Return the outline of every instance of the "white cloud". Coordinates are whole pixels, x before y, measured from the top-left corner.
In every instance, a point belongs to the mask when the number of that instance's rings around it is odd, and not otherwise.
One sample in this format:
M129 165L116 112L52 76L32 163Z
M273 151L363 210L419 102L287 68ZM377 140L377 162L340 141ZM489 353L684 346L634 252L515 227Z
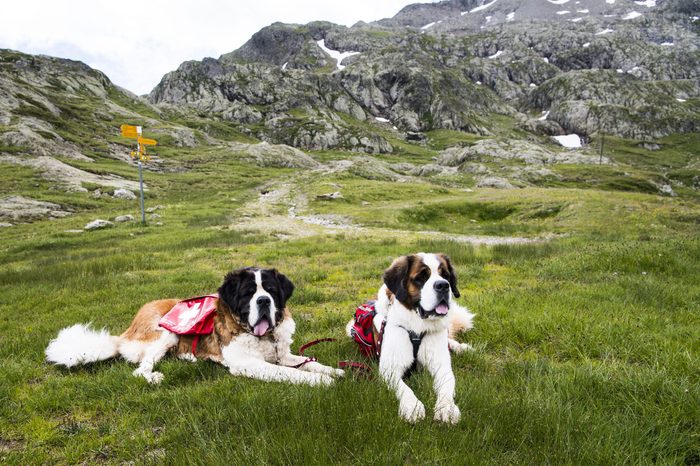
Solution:
M320 0L297 0L293 1L261 0L250 2L215 0L148 0L138 1L75 0L68 2L37 0L23 0L19 2L3 2L0 18L0 48L8 48L28 53L43 54L79 60L106 73L113 82L139 94L147 93L156 85L164 74L175 69L185 60L199 60L207 56L217 57L238 48L263 27L277 21L288 23L306 23L317 20L325 20L349 26L361 20L368 22L395 15L403 6L414 2L407 0L356 0L352 2L332 2Z

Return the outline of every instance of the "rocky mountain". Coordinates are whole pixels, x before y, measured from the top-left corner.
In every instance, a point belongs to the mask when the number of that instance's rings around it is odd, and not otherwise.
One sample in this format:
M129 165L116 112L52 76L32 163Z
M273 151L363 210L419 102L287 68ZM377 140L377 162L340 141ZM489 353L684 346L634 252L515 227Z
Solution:
M450 186L503 188L580 184L669 195L700 190L697 155L697 135L700 131L700 46L697 1L681 0L656 4L651 0L496 0L487 3L453 0L408 6L392 18L346 27L324 22L296 25L276 23L261 30L239 49L215 59L187 62L166 75L148 96L139 97L113 84L106 75L79 62L0 49L0 166L6 184L0 188L0 224L71 215L84 207L132 199L139 185L129 141L119 136L120 124L141 124L160 144L147 171L186 173L211 159L271 169L311 170L321 175L342 173L367 180L407 182L419 178ZM611 142L627 154L614 157L595 153L602 134L614 136ZM583 141L583 149L568 150Z
M486 136L503 133L503 120L512 121L515 128L542 135L578 134L585 138L601 132L631 139L649 140L678 132L700 131L700 61L697 1L609 0L449 0L443 2L409 5L392 18L346 27L324 22L296 25L276 23L259 31L240 49L215 59L187 62L165 76L148 97L154 105L207 116L234 125L239 131L257 139L312 150L339 149L377 153L393 152L392 138L422 141L425 132L443 128Z

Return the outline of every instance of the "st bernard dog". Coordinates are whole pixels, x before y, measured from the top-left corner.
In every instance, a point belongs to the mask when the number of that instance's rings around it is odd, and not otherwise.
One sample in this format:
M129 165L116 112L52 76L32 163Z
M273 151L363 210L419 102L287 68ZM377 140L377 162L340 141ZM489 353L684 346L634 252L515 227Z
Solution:
M96 331L85 325L78 324L60 331L57 338L51 341L46 351L47 361L68 367L109 359L119 356L140 366L132 373L153 384L161 383L164 374L154 371L154 365L169 352L184 360L208 359L223 364L234 375L241 375L261 380L313 385L330 385L334 376L342 376L344 371L326 366L301 356L293 355L290 350L295 323L286 305L295 287L288 278L274 269L248 268L234 270L226 276L218 292L212 332L199 338L193 355L193 336L175 334L159 326L159 320L179 302L175 299L165 299L149 302L140 309L128 329L119 336L110 336L106 330Z
M473 314L455 302L454 298L461 296L457 286L457 277L449 258L443 254L419 253L397 258L383 274L384 285L380 288L375 306L374 326L379 331L384 327L379 362L379 371L382 378L395 393L399 403L399 416L412 423L425 418L425 407L403 380L406 374L417 366L425 367L433 377L433 385L437 398L434 410L434 420L456 425L460 418L460 411L454 401L455 389L455 378L452 370L450 351L461 352L472 348L468 344L460 343L454 339L457 333L472 327Z

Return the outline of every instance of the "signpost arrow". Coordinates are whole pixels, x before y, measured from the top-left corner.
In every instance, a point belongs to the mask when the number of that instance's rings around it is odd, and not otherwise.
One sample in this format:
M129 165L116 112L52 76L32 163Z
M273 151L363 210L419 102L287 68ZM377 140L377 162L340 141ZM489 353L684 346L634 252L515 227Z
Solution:
M157 141L153 139L149 139L141 137L139 137L137 141L138 141L139 144L146 145L153 145L153 146L157 145Z
M140 131L140 127L136 126L128 125L121 125L121 135L124 137L135 139L139 138Z

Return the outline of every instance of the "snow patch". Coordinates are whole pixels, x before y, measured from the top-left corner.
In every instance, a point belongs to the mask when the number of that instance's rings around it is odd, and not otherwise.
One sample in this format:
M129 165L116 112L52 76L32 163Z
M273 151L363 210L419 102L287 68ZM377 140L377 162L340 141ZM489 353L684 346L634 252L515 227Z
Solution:
M686 102L686 99L676 98L677 101L681 103Z
M615 4L615 1L617 0L606 0L606 3L609 4Z
M547 57L543 57L543 61L546 63L549 63L549 59Z
M436 24L436 22L432 22L425 25L420 28L422 30L426 30L430 28Z
M587 9L583 9L581 10L577 10L577 13L588 14L589 12L589 10Z
M605 29L596 33L594 34L597 35L603 35L614 32L612 29Z
M568 21L576 23L577 22L581 21L583 19L582 17L579 17L571 19Z
M570 135L554 136L552 137L561 145L567 148L582 148L581 139L577 134L568 134Z
M672 46L676 45L672 42L664 42L659 45L663 46Z
M532 83L530 83L529 86L531 88L536 88L537 86L536 84Z
M547 120L548 116L549 116L550 112L549 110L542 112L542 116L539 118L538 119L539 121L543 121Z
M476 81L477 86L478 85L482 85L482 82L480 81Z
M515 12L511 12L506 16L506 20L507 22L511 22L514 21L515 16Z
M385 118L379 117L375 117L375 120L380 121L378 122L387 123L391 121Z
M548 2L553 4L556 5L562 5L569 2L571 0L547 0Z
M332 58L336 60L336 65L338 70L342 70L346 67L343 65L340 64L345 58L361 53L359 52L341 52L329 49L325 45L325 39L322 39L316 42L319 47Z
M635 1L634 3L640 6L644 6L650 8L655 7L656 5L656 0L644 0L642 1Z
M616 69L616 72L620 74L625 72L621 69Z
M590 42L586 42L588 43L584 43L583 46L584 48L588 48L590 46Z
M489 56L488 58L490 59L494 59L502 55L503 53L503 51L499 50L494 54Z
M288 63L289 62L285 62L282 66L281 68L283 71L286 70Z
M623 20L629 20L634 19L643 15L639 12L633 11L622 17Z
M567 10L560 10L562 11L557 11L556 14L559 15L563 15L568 14L571 12Z
M474 8L468 11L471 13L481 11L491 6L496 3L497 0L494 0L490 2Z

